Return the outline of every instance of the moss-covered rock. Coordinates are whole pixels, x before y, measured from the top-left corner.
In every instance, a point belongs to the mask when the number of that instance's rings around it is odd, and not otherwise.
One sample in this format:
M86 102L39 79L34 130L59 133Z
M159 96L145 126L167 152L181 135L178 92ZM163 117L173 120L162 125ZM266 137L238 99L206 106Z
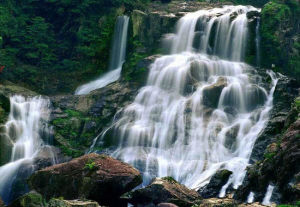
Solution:
M262 65L269 68L288 74L293 75L298 75L295 77L300 77L300 56L299 52L300 46L300 40L299 35L300 31L299 22L300 8L298 0L273 0L268 3L262 8L261 26L262 50Z
M26 194L17 199L10 204L9 207L46 207L46 203L41 194L34 192L30 192Z
M259 201L261 202L264 197L267 187L272 182L279 194L273 199L278 203L288 203L295 204L300 198L300 187L299 189L300 181L299 177L300 171L300 167L298 164L300 161L300 141L299 137L300 131L300 112L297 106L299 98L297 98L289 115L297 118L293 122L291 118L287 118L285 123L279 132L280 136L266 149L263 160L255 163L254 165L248 168L246 177L242 185L240 186L235 195L236 198L242 201L246 199L250 192L250 191L255 192L255 201Z

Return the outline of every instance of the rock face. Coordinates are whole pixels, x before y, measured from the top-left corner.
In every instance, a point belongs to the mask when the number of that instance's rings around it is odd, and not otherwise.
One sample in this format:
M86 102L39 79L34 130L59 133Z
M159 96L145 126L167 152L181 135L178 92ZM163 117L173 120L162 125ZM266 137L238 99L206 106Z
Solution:
M129 165L104 155L93 154L89 154L73 160L69 162L49 167L34 173L29 179L29 186L42 194L45 198L49 199L55 197L63 197L66 199L73 199L82 198L91 199L105 205L110 204L113 202L117 202L120 195L131 190L142 182L142 178L139 172Z
M51 97L53 107L50 124L54 126L54 144L61 148L65 154L73 157L77 157L83 154L91 145L94 138L106 127L110 124L115 114L123 107L131 103L134 98L138 88L136 85L123 82L115 82L104 88L96 90L89 94L81 96L71 95L55 96Z
M270 118L268 123L266 127L259 136L256 141L252 151L250 159L250 163L255 163L255 162L263 159L264 152L268 145L275 141L280 137L280 133L286 125L284 121L288 118L289 112L291 108L291 104L297 95L298 91L297 91L299 86L295 79L284 76L280 76L276 88L274 92L273 107L270 113Z
M290 113L284 124L288 129L282 128L283 132L275 142L269 145L269 146L265 152L263 161L258 162L247 170L247 174L243 183L237 191L235 198L242 201L245 200L251 191L255 193L255 201L262 201L268 185L273 183L277 193L272 194L271 200L280 203L290 202L291 203L298 201L300 198L300 185L299 181L300 169L299 162L300 164L300 141L299 137L300 131L300 98L297 98Z
M183 185L180 184L171 177L167 177L163 178L157 178L148 186L142 189L135 190L127 195L130 203L140 206L155 205L165 202L171 203L177 205L181 207L187 207L193 205L197 200L201 198L197 192L189 189Z
M217 197L219 194L221 189L227 182L232 172L227 170L219 170L211 179L209 183L210 184L208 184L202 188L199 189L198 192L203 198L208 198Z

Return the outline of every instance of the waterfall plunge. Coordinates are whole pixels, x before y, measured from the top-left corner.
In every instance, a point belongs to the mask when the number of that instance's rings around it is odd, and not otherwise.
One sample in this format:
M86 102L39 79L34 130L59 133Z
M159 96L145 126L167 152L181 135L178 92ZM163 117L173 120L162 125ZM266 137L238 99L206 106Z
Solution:
M226 169L234 171L228 182L221 190L220 196L224 196L227 188L231 185L236 189L242 182L251 152L256 139L268 120L268 113L272 106L272 97L277 81L273 73L269 73L272 80L269 93L261 85L260 78L252 67L242 62L245 51L247 36L247 11L257 10L253 7L239 6L225 6L227 7L190 13L180 19L178 25L177 32L174 36L171 54L159 58L151 65L147 85L140 90L133 103L124 109L110 128L102 133L95 141L92 147L101 144L108 131L112 131L119 144L117 149L112 153L113 156L133 165L143 172L145 185L154 177L172 176L180 182L192 188L198 188L208 183L211 177L220 169Z
M49 129L46 123L48 120L50 114L49 107L49 101L39 97L30 98L26 99L21 96L14 96L10 98L10 109L11 109L8 120L4 126L4 133L1 137L1 139L5 139L12 145L11 149L10 162L0 167L0 197L7 203L11 201L11 188L20 168L23 166L31 166L33 160L38 154L43 147L47 147L41 137L41 135L49 134ZM55 158L50 148L48 152L52 158L52 163L55 164Z
M94 90L101 88L102 88L113 82L117 81L120 77L123 63L125 62L126 51L127 37L129 21L129 17L125 16L121 16L117 18L117 20L114 33L113 44L111 54L110 62L109 71L98 79L89 83L83 85L76 89L75 94L78 95L82 95L87 94Z

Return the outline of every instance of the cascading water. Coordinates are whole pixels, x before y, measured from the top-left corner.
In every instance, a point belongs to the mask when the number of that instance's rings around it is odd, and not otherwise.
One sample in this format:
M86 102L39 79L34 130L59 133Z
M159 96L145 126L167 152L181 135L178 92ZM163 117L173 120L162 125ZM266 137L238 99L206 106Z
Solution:
M4 126L4 131L0 139L6 139L6 142L10 143L9 147L11 148L10 162L0 167L0 196L7 204L12 200L11 193L13 193L11 188L19 170L23 166L31 166L33 160L38 154L43 147L47 147L41 137L42 135L49 134L49 129L46 123L47 123L50 114L49 107L49 101L40 97L29 98L27 99L21 96L14 96L10 98L10 112L8 120ZM55 157L49 148L48 152L52 158L52 163L55 164Z
M256 29L256 37L255 41L256 45L256 66L260 67L258 66L260 66L260 42L261 40L260 33L259 29L260 31L260 19L259 17L257 22Z
M261 85L260 78L252 67L242 62L246 48L247 36L247 18L246 13L257 9L253 7L239 6L225 6L227 7L190 13L180 19L171 50L172 54L158 58L151 66L147 85L140 90L134 102L123 110L118 118L110 128L102 133L95 141L93 146L101 144L109 131L114 133L112 137L118 138L118 147L111 155L133 165L142 171L145 185L154 177L172 176L180 182L192 188L198 188L208 183L211 177L220 169L227 169L233 172L228 182L221 190L220 196L224 196L228 186L232 185L236 189L242 182L252 149L256 139L268 120L268 113L272 106L272 98L277 80L271 72L271 89L268 93Z
M121 16L117 18L117 20L114 33L113 44L112 48L110 61L109 72L105 74L98 79L89 83L83 85L78 88L75 93L76 95L80 95L87 94L94 90L105 87L107 85L118 80L120 77L123 63L125 62L126 50L127 41L127 37L129 21L129 17L125 16Z

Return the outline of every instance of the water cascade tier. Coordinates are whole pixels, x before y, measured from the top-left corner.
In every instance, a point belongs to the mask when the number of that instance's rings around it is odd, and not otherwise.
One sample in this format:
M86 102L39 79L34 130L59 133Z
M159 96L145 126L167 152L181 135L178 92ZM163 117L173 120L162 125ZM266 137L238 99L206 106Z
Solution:
M43 148L44 153L48 153L53 165L55 162L55 157L50 147L47 146L42 138L47 139L50 132L47 122L50 114L49 107L50 101L40 97L28 98L27 99L21 96L14 96L10 98L10 109L11 109L8 120L4 126L0 137L3 144L4 143L8 143L5 150L10 150L11 152L9 156L9 162L0 167L0 196L7 204L13 199L15 191L12 188L20 170L30 169L28 171L34 171L32 164L34 159L41 151Z
M147 85L140 90L133 103L124 109L118 116L110 128L100 134L93 146L101 145L107 137L112 137L110 142L116 142L118 146L111 155L133 165L143 172L145 185L154 177L171 176L180 182L192 188L198 188L208 183L211 177L220 169L227 169L233 172L228 182L221 190L220 196L224 196L227 188L232 185L235 189L242 183L249 160L250 155L256 139L268 121L268 113L272 107L272 97L277 80L273 73L269 73L271 82L269 86L263 87L261 78L253 67L242 62L244 58L247 45L248 23L247 12L259 10L249 6L224 6L226 7L189 13L180 19L177 26L177 32L172 36L173 40L170 54L159 58L151 65Z
M87 94L94 90L101 88L102 88L113 82L117 81L120 77L123 63L125 62L126 53L127 37L129 21L129 17L125 16L121 16L117 18L114 34L112 47L111 51L110 60L109 72L100 77L96 80L92 81L77 88L75 94L78 95L82 95Z

